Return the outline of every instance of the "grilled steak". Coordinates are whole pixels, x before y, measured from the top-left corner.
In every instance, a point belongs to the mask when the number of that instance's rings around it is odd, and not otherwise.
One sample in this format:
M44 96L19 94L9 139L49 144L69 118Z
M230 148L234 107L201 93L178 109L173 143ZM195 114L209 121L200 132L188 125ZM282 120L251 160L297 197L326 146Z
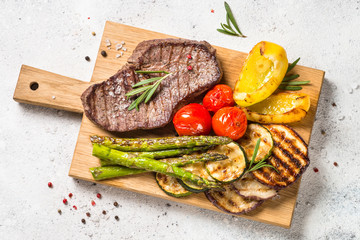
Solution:
M307 145L297 133L292 129L284 125L276 124L271 124L269 125L264 125L272 134L274 142L274 148L271 156L266 161L278 170L278 173L273 169L268 167L264 167L252 172L252 176L260 182L274 189L280 189L288 186L296 181L306 169L310 163L307 151Z
M113 76L101 83L92 85L82 94L81 98L86 116L92 121L104 129L111 131L123 132L140 129L150 129L162 127L170 122L176 110L193 100L193 99L211 88L220 81L222 74L220 66L215 55L215 49L208 43L204 41L196 41L181 39L158 39L141 42L137 47L129 58L127 64ZM132 85L142 80L133 70L151 71L162 70L173 73L161 82L160 86L150 102L146 104L142 103L139 106L139 111L134 110L130 111L127 110L134 98L128 99L124 95L132 89ZM147 74L145 78L160 76L162 74ZM192 70L188 70L188 66L192 66ZM189 54L192 58L187 58Z

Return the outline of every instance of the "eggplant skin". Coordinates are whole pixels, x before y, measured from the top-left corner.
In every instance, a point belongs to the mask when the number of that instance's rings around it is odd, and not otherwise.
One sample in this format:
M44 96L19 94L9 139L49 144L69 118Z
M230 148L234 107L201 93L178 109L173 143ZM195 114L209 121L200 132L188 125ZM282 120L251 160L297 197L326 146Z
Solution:
M235 190L232 184L224 185L225 191L218 190L212 189L205 192L206 196L211 203L219 209L230 214L237 215L245 214L253 210L262 204L265 201L248 200L239 195Z
M274 148L271 156L265 161L269 164L275 167L278 171L278 172L273 169L268 167L264 167L250 173L256 180L265 185L277 190L287 187L296 182L305 171L310 163L308 156L308 152L307 145L298 133L289 126L278 124L263 125L272 133L274 144Z

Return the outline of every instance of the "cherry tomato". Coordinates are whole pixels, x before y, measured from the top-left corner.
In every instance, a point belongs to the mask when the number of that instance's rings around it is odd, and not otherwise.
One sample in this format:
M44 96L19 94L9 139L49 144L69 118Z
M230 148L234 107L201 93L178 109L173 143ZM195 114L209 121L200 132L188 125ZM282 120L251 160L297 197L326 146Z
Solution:
M245 113L240 109L236 107L224 107L216 112L212 119L212 123L213 129L216 135L221 136L225 136L229 137L234 140L238 140L240 138L244 135L247 128L247 119Z
M203 100L203 104L206 109L211 112L215 112L224 107L231 107L235 105L235 103L233 97L233 93L232 89L228 86L224 84L221 84L217 85L208 92L205 96Z
M211 132L211 117L209 113L205 108L205 107L201 105L196 103L191 104L187 105L180 109L175 115L173 119L173 123L177 132L180 136L189 135L187 136L207 135Z

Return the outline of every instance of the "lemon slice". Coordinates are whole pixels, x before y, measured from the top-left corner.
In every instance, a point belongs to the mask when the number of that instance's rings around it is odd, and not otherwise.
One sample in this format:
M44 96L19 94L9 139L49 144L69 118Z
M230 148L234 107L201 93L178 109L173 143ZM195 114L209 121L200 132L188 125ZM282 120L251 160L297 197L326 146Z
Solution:
M248 120L261 123L287 123L299 121L305 117L310 107L310 96L304 93L286 92L283 92L272 95L263 101L254 105L247 107L240 107L245 113Z
M239 79L236 83L234 93L234 99L237 104L244 107L252 105L261 101L270 96L278 87L282 81L286 73L288 66L288 62L286 52L282 47L273 43L263 41L254 46L254 47L250 52L242 68Z

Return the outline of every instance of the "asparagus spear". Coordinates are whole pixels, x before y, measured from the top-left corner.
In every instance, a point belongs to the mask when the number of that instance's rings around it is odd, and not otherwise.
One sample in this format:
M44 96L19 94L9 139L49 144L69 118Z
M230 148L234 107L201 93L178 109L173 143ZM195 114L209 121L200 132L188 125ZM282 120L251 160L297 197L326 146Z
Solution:
M160 160L158 160L172 165L173 166L180 167L185 165L194 163L198 162L211 161L218 161L227 159L228 157L225 155L220 154L216 153L201 153L203 154L193 155L185 155L181 157L173 158L168 158ZM107 160L101 160L101 166L120 165L123 163L120 160L120 164L118 161L106 159ZM127 153L123 154L124 152L117 151L120 152L123 157L125 157Z
M162 150L158 151L146 152L123 152L129 155L128 156L127 158L140 157L146 157L150 158L159 159L173 157L185 155L200 151L202 152L207 150L212 146L206 146L202 147L184 148L178 149ZM102 160L101 162L101 166L117 165L117 163L107 160Z
M112 161L116 161L123 166L133 168L137 168L161 173L178 178L185 181L189 181L195 184L209 188L218 188L221 186L214 181L209 181L183 169L164 162L159 161L149 158L142 157L128 158L124 157L124 153L107 147L95 144L93 146L93 155L101 159L108 159Z
M90 171L95 181L96 180L103 180L113 178L142 173L147 171L146 170L140 169L131 168L120 166L106 166L104 167L100 167L90 168Z
M118 138L95 136L90 137L92 143L96 143L104 146L122 151L131 152L148 152L153 151L174 149L185 148L192 148L194 147L205 146L224 145L229 143L233 140L227 137L215 136L188 136L176 137L154 138Z

